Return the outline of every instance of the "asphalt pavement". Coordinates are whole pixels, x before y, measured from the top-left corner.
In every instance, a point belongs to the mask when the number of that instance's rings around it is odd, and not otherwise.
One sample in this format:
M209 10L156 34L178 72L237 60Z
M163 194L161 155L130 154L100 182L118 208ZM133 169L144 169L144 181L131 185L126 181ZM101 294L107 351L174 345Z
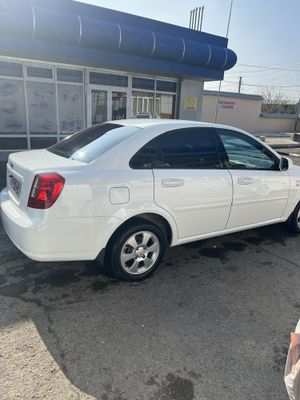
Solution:
M162 265L151 278L140 283L124 283L103 274L93 262L55 263L40 263L29 260L17 250L0 227L0 400L31 399L63 400L76 399L123 400L259 400L287 400L283 379L284 367L289 344L289 335L300 317L300 268L299 253L300 237L289 233L282 224L194 243L169 249Z
M300 316L300 272L299 251L300 237L289 233L282 224L172 248L168 251L161 267L151 278L140 283L120 282L101 273L93 262L55 263L40 263L29 260L16 249L1 228L0 233L0 396L1 400L30 399L169 400L247 400L252 399L287 400L283 379L284 368L290 336Z

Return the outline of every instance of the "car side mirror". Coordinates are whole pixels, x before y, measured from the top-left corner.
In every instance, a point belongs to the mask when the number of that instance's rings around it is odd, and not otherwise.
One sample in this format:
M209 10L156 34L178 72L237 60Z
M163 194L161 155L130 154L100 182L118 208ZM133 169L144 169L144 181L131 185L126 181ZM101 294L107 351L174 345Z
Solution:
M289 160L287 158L283 157L282 157L280 161L280 170L283 171L287 171L289 168Z

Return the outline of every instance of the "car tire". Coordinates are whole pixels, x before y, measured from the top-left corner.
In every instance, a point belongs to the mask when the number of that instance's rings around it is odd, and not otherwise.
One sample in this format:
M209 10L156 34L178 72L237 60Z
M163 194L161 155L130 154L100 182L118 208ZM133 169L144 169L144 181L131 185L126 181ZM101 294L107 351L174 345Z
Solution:
M139 223L134 226L130 226L118 233L116 237L113 237L109 246L106 259L114 275L120 279L128 281L140 281L151 275L159 265L163 257L167 244L166 233L151 223Z
M289 219L289 227L291 231L295 233L300 234L300 203L299 203L292 214Z

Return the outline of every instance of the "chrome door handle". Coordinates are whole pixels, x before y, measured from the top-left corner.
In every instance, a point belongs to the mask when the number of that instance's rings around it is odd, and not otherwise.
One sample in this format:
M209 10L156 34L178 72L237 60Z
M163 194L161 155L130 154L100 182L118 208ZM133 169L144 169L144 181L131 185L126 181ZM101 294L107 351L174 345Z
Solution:
M248 177L239 177L237 182L238 182L239 185L248 185L252 184L254 180L252 179L254 178Z
M164 178L161 183L163 187L179 187L184 185L184 180L179 178Z

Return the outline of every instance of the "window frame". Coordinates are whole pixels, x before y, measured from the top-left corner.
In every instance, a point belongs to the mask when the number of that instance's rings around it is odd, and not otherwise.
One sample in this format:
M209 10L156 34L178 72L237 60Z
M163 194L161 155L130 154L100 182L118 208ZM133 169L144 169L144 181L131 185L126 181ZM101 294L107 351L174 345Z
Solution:
M219 144L216 139L216 135L214 131L211 127L201 127L203 126L197 127L193 126L191 127L179 128L170 130L162 133L151 139L146 143L137 151L135 153L131 158L129 162L130 169L143 170L184 170L182 171L191 170L221 170L226 168L221 157L219 149ZM162 149L164 144L167 138L173 134L176 134L187 130L190 131L195 131L204 130L208 131L211 137L215 147L216 153L219 163L219 167L215 167L193 168L167 168L160 166L163 164ZM132 161L133 159L143 147L150 143L150 142L158 137L160 137L159 143L155 152L152 160L151 167L147 168L132 168ZM161 165L157 165L157 163L161 163ZM201 133L198 134L201 135Z
M216 128L214 127L212 128L215 132L215 137L218 142L219 153L223 164L225 169L229 170L246 171L280 171L280 158L267 147L255 138L242 132L233 129L221 128ZM245 168L231 167L228 162L229 160L229 156L224 145L219 133L219 130L234 134L237 137L243 140L247 143L247 139L249 139L249 144L252 145L251 141L256 143L264 149L266 154L270 157L270 159L276 162L276 168L272 169L266 168ZM258 151L262 151L258 148L257 149Z

